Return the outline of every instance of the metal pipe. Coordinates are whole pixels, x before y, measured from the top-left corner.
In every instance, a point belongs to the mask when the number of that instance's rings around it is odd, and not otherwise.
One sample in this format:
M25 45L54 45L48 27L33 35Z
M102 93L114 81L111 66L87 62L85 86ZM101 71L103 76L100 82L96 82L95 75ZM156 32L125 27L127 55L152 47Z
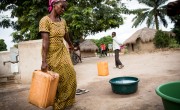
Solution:
M18 56L20 55L16 55L16 61L4 61L3 63L5 67L6 62L7 63L14 63L12 64L17 63L20 62L18 60Z

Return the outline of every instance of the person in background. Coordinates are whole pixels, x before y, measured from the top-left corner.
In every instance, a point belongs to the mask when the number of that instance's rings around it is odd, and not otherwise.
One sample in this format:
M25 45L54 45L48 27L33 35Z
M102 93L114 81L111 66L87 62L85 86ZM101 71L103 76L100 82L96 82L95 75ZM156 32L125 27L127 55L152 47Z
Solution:
M81 54L80 49L79 42L75 42L74 45L74 50L75 52L78 56L81 63L82 63Z
M113 44L113 50L115 54L115 62L116 68L119 68L120 69L124 67L124 66L121 62L119 58L120 47L121 43L117 41L119 40L117 39L116 35L116 32L112 32Z
M108 44L108 51L106 52L109 52L109 56L111 56L111 54L113 51L113 45L112 44ZM113 54L112 53L112 55L113 55Z
M106 55L107 57L106 46L105 44L101 44L100 46L101 50L101 56L104 55Z
M76 87L77 86L76 79L76 75L73 64L72 64L71 60L70 55L63 42L63 38L68 43L69 47L69 48L73 49L74 48L69 38L68 33L68 29L66 23L64 19L59 16L62 15L65 10L67 6L67 4L66 0L49 0L49 11L50 13L42 18L39 23L39 31L42 38L42 61L41 70L46 73L48 69L49 70L55 72L59 74L59 81L58 85L55 99L53 107L54 110L63 110L68 108L72 106L75 101Z

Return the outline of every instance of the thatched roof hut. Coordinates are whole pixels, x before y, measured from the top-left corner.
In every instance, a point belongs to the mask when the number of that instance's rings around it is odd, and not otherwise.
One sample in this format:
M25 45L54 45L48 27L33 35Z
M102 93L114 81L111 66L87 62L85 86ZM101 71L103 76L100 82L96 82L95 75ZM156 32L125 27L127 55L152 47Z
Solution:
M98 50L98 48L94 42L93 42L89 39L86 40L81 43L80 44L80 51L89 52L96 52L94 51Z
M137 31L124 42L124 44L135 44L137 39L139 38L143 43L146 42L152 41L154 39L156 31L158 30L154 29L153 29L145 27Z

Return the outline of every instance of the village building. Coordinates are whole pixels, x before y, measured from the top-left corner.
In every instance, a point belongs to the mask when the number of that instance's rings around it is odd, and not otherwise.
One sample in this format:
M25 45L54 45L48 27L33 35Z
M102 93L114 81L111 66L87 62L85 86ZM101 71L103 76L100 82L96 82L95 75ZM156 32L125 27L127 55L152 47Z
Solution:
M146 28L143 28L137 31L124 42L125 45L127 46L128 52L132 52L145 51L153 51L155 48L153 41L154 38L157 30L155 29L153 29L145 27Z
M95 54L98 49L98 48L94 42L89 39L88 39L86 40L81 43L80 44L81 57L83 58L90 57L94 57L97 55Z

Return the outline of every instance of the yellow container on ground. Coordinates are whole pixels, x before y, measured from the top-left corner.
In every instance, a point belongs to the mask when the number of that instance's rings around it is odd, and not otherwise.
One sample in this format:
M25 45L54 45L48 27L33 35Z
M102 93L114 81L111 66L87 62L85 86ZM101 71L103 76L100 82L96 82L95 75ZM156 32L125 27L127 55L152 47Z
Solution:
M109 75L108 64L107 62L98 62L97 65L98 71L98 75L101 76L108 76Z

